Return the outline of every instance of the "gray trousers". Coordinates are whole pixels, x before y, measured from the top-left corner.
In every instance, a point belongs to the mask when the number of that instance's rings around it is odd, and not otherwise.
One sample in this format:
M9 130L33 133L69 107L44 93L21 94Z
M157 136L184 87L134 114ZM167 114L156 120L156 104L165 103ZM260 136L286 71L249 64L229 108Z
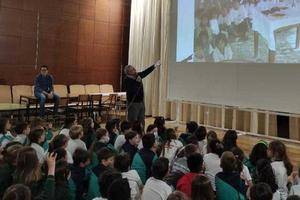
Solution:
M139 102L141 103L132 103L129 105L127 105L127 120L130 122L134 122L138 121L139 122L145 127L145 106L144 102Z

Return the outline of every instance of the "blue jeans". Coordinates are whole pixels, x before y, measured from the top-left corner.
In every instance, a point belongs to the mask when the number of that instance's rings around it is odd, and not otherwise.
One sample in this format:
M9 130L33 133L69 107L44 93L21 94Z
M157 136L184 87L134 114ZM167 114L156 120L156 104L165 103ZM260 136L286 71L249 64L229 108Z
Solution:
M42 118L45 114L45 104L47 97L45 94L36 92L35 95L35 96L39 101L40 110L39 114ZM59 100L60 98L57 94L53 93L54 109L54 113L57 113L58 108L59 104Z

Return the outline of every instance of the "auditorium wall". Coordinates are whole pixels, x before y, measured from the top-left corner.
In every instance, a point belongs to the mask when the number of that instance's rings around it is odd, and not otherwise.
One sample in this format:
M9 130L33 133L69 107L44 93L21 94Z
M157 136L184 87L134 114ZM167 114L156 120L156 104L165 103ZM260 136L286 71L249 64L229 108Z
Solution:
M16 0L0 0L0 84L32 84L34 77L39 71L35 67L36 58L38 65L49 65L51 74L55 76L55 83L66 84L81 83L79 84L100 83L112 83L117 90L119 87L121 69L127 62L130 16L130 0ZM38 54L36 51L38 44ZM37 31L39 35L37 38Z

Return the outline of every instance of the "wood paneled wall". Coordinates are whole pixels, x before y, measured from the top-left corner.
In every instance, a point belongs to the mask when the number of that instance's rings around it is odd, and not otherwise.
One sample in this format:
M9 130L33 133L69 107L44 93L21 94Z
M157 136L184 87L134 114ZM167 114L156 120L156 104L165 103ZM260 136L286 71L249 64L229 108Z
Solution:
M34 77L39 71L35 68L37 41L37 25L39 24L39 37L38 43L39 47L38 58L38 65L48 65L50 68L50 73L54 75L56 83L68 84L77 83L83 84L94 83L112 83L117 90L119 88L121 67L127 64L127 59L129 39L130 11L131 0L0 0L0 84L32 84ZM39 14L39 23L38 22L38 12Z

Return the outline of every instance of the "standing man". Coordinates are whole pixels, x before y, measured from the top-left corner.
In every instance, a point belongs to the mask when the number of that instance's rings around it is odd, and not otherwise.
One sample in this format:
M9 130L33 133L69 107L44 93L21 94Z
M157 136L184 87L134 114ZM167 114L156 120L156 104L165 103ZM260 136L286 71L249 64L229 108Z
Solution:
M45 113L45 105L46 99L53 99L54 103L54 113L56 113L58 108L59 103L59 99L60 97L56 94L54 93L53 86L53 78L52 76L48 74L48 66L43 65L43 66L40 67L40 74L36 76L34 83L34 93L35 97L39 100L40 110L40 116L43 117Z
M127 93L127 118L129 122L133 122L138 121L143 124L144 127L145 125L145 111L144 96L144 92L142 79L146 77L148 75L157 67L161 65L160 61L157 61L157 62L145 70L137 73L136 68L130 65L127 65L124 70L126 76L124 80L124 86L125 90Z

